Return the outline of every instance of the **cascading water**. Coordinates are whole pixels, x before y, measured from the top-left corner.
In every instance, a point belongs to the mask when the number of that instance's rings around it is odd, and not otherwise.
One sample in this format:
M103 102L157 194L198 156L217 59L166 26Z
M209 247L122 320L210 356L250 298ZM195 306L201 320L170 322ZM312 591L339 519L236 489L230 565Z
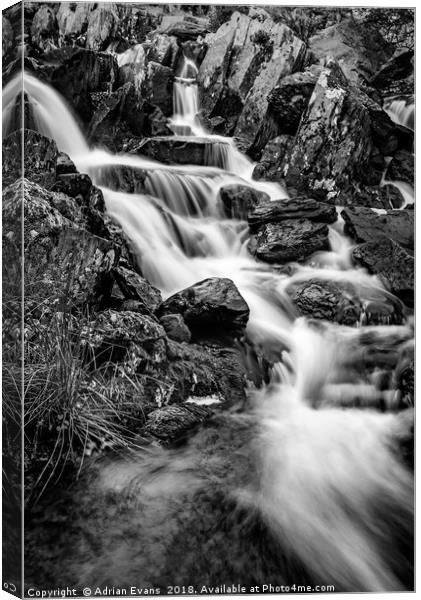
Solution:
M81 171L89 172L98 185L102 185L107 211L121 226L132 243L145 277L167 296L202 279L215 276L232 278L251 309L247 333L250 342L277 361L270 386L250 394L249 417L254 426L258 422L259 433L244 443L255 466L241 482L234 479L232 493L239 507L261 514L283 552L304 564L313 581L336 584L341 591L388 591L408 588L411 556L412 506L412 473L398 460L395 448L406 433L411 411L381 414L377 407L396 408L392 395L377 385L378 372L366 373L365 360L383 344L402 354L412 339L412 325L352 327L323 323L316 326L304 318L298 318L286 289L292 284L316 278L353 284L364 301L390 296L377 278L353 266L350 257L351 244L343 235L341 220L330 228L331 251L316 254L304 264L291 264L292 275L280 273L253 259L246 249L248 228L245 222L225 219L217 200L220 185L243 182L268 192L273 199L287 196L279 185L252 181L253 164L236 149L233 140L207 134L196 121L197 101L196 67L187 59L175 84L173 126L184 135L206 137L224 146L223 168L162 165L138 156L114 156L102 150L90 150L68 109L55 91L28 75L24 88L32 105L38 130L54 138L60 149L68 153ZM152 546L164 523L175 523L174 506L192 508L185 499L178 505L180 495L199 489L206 474L224 461L224 455L199 459L190 448L175 455L169 451L159 455L160 467L148 468L146 458L129 459L121 469L118 463L102 470L95 484L98 495L110 489L133 496L134 488L145 513L131 512L123 518L143 523L141 575L150 567L148 560L158 563L161 551ZM109 583L110 571L117 582L132 564L131 546L122 535L119 522L120 537L106 524L103 529L111 539L105 551L82 561L78 568L85 583L94 575ZM105 186L107 168L125 165L148 172L146 186L150 195L123 192ZM11 109L21 88L15 79L4 89L3 129L6 133ZM229 472L236 473L236 461L231 462ZM122 511L112 519L122 520Z
M415 108L413 96L406 96L404 97L395 97L387 98L384 103L384 109L385 111L395 123L406 127L414 131Z

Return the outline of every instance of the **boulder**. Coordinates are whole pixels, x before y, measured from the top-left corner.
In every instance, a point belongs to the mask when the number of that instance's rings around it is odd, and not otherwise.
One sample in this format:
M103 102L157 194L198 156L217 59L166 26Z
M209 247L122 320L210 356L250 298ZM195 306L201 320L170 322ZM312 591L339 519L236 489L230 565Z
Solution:
M390 181L406 182L412 186L414 186L415 179L414 170L414 154L406 150L399 150L394 155L388 167L386 174L386 179Z
M122 312L109 309L98 314L82 332L82 338L88 352L89 359L98 367L108 362L117 363L123 363L123 367L128 373L132 372L147 373L157 368L166 361L165 329L155 320L149 316L129 311Z
M181 54L180 48L177 42L176 37L165 34L154 32L148 36L147 40L144 44L147 60L162 64L164 66L169 67L174 70L176 67Z
M400 49L388 60L382 65L369 81L370 85L380 90L383 97L395 95L401 93L414 93L413 82L413 75L414 67L413 63L414 55L414 51L407 49ZM405 89L407 86L406 82L412 79L412 88L409 92L405 90L400 90L396 88L402 85L402 79Z
M308 43L308 53L313 59L323 63L328 58L332 58L337 61L348 79L357 83L371 78L378 70L393 54L394 50L393 45L385 41L377 29L372 25L365 23L359 23L352 18L347 18L311 37Z
M70 45L76 41L77 41L79 45L85 45L86 39L86 35L82 42L81 35L85 33L88 25L89 15L92 5L85 3L60 3L56 16L59 28L60 36L60 45Z
M145 431L157 438L164 443L173 443L181 440L189 433L195 429L208 419L214 412L207 406L198 406L194 404L185 404L181 406L166 406L149 413L147 421L145 425Z
M335 206L330 205L308 198L290 198L274 201L260 201L252 208L248 214L248 222L251 231L255 231L262 225L268 223L277 223L288 219L301 218L305 218L311 221L316 221L326 223L334 223L337 219L337 214Z
M52 8L44 3L36 12L32 21L31 30L31 41L34 46L41 51L47 51L51 48L57 47L59 31L56 16Z
M236 219L245 220L249 212L260 202L268 202L270 199L269 195L264 192L260 191L248 186L237 184L233 184L220 187L219 195L223 205L224 211L227 217Z
M294 137L291 135L282 135L274 138L269 141L264 148L260 160L256 165L253 172L253 179L258 180L265 180L282 182L284 178L284 166L288 161L288 155L294 143Z
M266 118L276 125L277 135L286 134L295 135L299 125L302 115L306 109L322 68L318 66L304 72L294 73L283 78L276 87L272 89L268 96L268 106Z
M225 155L223 151L224 148L228 149L228 144L203 137L178 136L160 136L143 140L140 145L136 148L136 152L163 163L170 164L190 164L222 167Z
M319 319L337 322L337 323L349 326L354 326L359 324L362 307L361 303L355 290L351 284L344 282L337 282L325 280L309 279L309 280L293 284L287 288L287 292L300 315L315 319Z
M400 245L388 237L384 237L379 236L375 240L371 240L354 248L353 253L353 257L358 263L367 268L369 272L378 275L387 288L409 306L413 306L414 300L414 257L411 255Z
M112 3L104 4L99 3L94 5L96 7L89 13L88 24L86 32L86 47L95 51L99 51L104 50L109 44L118 27L118 17L116 5Z
M250 238L249 247L250 252L259 259L266 262L272 263L303 260L307 258L316 251L329 249L328 231L328 226L323 223L316 223L304 218L298 219L287 219L278 223L267 223L260 227L254 237Z
M341 214L345 222L344 233L359 243L372 242L380 239L386 236L399 244L412 254L414 249L414 216L413 211L398 210L394 209L388 210L383 214L378 214L369 208L361 207L350 207L343 210Z
M284 165L284 174L287 185L303 193L339 204L349 204L353 198L357 198L365 187L380 184L386 165L386 158L400 148L411 150L412 144L410 133L397 126L381 108L360 90L349 84L337 63L329 62L320 75L308 107L303 117L292 148Z
M2 15L2 55L3 59L7 54L13 50L14 42L14 36L13 29L10 23L9 19Z
M141 90L142 96L155 106L159 107L165 116L171 116L173 111L173 90L174 72L170 67L164 66L159 63L150 61L146 67L145 77L142 83Z
M187 325L195 338L211 333L217 333L230 336L243 335L249 316L249 308L233 282L229 279L221 278L209 278L181 291L164 301L159 310L160 315L181 313Z
M22 140L24 145L24 168L26 175L30 174L30 180L47 188L51 187L56 179L56 166L59 153L56 143L52 140L33 130L23 129L23 139L22 138L22 130L16 130L3 139L2 169L3 179L3 184L6 185L13 183L22 176Z
M183 318L180 314L169 314L161 316L160 321L163 326L169 338L177 342L190 342L191 338L191 333L185 322Z
M67 154L63 152L59 152L56 159L55 163L56 171L56 177L63 174L68 174L77 172L76 166ZM32 172L31 175L32 177Z
M201 19L185 15L186 16L167 16L163 17L159 31L160 33L164 33L170 36L174 36L182 41L191 40L196 40L199 36L202 37L206 35L209 31L208 26L207 19Z
M92 185L92 181L89 175L77 173L73 173L59 174L56 179L56 180L51 189L55 191L61 192L73 198L81 196L83 200L88 198Z
M155 312L158 307L161 303L162 299L160 291L151 285L140 275L136 272L120 264L112 270L112 274L113 278L120 290L122 296L124 300L137 301L136 312L141 312L148 314Z

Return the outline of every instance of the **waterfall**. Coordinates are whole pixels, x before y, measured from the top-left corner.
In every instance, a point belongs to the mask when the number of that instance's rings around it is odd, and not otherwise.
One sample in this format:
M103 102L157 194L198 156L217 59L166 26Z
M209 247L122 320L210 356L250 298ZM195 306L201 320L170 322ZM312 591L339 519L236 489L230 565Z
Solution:
M369 372L366 362L384 346L394 349L393 361L398 362L403 345L412 343L411 323L395 326L352 327L298 317L287 290L292 284L317 278L354 286L363 302L382 301L391 297L378 278L351 264L352 242L344 236L342 219L330 227L330 250L313 254L304 264L291 263L286 269L275 269L254 259L247 249L249 231L245 222L225 218L217 195L221 186L239 182L267 192L273 200L288 196L279 184L252 181L253 162L239 152L231 138L209 135L198 122L197 69L193 62L185 59L174 87L174 131L190 138L201 137L214 142L206 161L209 166L164 165L137 155L115 155L100 149L90 149L75 119L58 93L31 75L25 75L25 90L37 130L55 139L60 150L66 151L81 171L88 172L102 189L108 214L121 225L133 248L144 276L162 291L164 298L207 277L229 277L236 285L251 309L246 338L256 349L264 350L275 364L270 385L250 394L248 416L260 430L247 441L255 468L248 473L250 480L230 491L230 497L252 514L260 513L280 547L300 560L319 583L332 583L348 591L387 591L403 589L404 585L396 573L409 566L405 548L412 532L412 474L397 458L396 446L407 430L411 411L396 414L395 392L376 384L379 376L377 365ZM138 485L139 507L144 494L153 489L159 501L167 482L178 481L183 490L190 491L191 469L200 469L191 459L184 473L181 458L176 469L168 451L166 471L140 472L138 457L116 478L115 469L101 474L100 485L121 486L126 472L131 495ZM143 193L120 191L111 170L126 167L146 174ZM106 558L95 555L93 561L119 570L129 549L126 538L110 542ZM11 114L21 90L18 76L4 88L3 130L7 135ZM170 507L164 503L153 515L157 523L171 522ZM156 561L157 550L150 551L151 538L145 536L138 542L145 546L145 557ZM212 453L202 458L212 464ZM136 522L142 520L137 506Z
M415 108L413 96L405 96L403 97L395 97L387 98L384 103L384 109L385 111L395 123L406 127L414 131Z
M35 128L42 134L55 140L59 149L72 156L83 155L89 153L89 147L81 130L70 108L56 91L26 71L23 76L18 73L3 89L2 129L4 138L11 132L10 127L12 123L11 116L22 93L28 97Z

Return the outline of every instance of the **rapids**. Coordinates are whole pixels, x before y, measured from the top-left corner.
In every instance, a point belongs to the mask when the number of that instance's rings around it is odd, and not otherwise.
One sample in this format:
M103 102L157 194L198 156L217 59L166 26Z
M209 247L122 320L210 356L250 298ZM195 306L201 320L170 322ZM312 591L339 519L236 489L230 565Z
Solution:
M217 194L222 185L241 182L267 192L273 200L288 197L279 184L252 181L253 162L237 150L233 140L208 134L198 120L197 66L185 58L174 86L174 114L170 122L176 134L211 138L217 142L205 166L168 166L137 155L114 155L102 149L90 148L68 106L53 89L25 73L24 91L32 108L37 129L56 140L59 149L68 153L80 171L87 172L102 189L108 213L121 225L134 248L144 276L167 296L209 276L232 278L251 309L247 333L249 343L263 350L275 363L270 384L258 390L250 388L247 406L217 415L215 424L203 429L182 449L165 450L153 448L123 459L106 458L86 470L81 490L84 516L78 516L79 532L72 533L73 557L66 557L66 567L81 585L87 581L101 585L126 585L135 580L144 585L217 583L216 578L242 577L241 582L263 583L264 576L274 583L334 584L337 591L386 591L412 589L413 476L397 452L410 433L412 408L398 412L400 397L380 385L381 364L368 373L363 365L367 355L385 347L401 361L414 337L410 319L398 326L347 327L299 317L286 291L290 284L315 278L353 284L366 304L391 297L378 278L351 264L352 242L344 236L341 217L330 229L330 251L315 253L305 264L291 264L283 273L253 259L247 250L248 228L245 222L225 218ZM110 169L121 165L147 172L146 193L127 193L115 188ZM21 90L21 79L15 78L3 90L3 133L7 134L12 112ZM141 54L135 46L118 64L134 61ZM183 564L175 571L176 555L183 555ZM87 534L98 536L95 545L90 545Z

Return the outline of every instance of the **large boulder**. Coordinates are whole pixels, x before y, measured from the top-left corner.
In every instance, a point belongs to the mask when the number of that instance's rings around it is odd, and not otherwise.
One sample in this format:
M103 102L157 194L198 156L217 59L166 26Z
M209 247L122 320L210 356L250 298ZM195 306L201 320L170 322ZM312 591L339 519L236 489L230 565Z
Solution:
M316 85L308 107L303 117L292 148L284 163L284 174L287 185L296 189L301 193L326 199L331 202L345 205L356 203L365 187L380 185L387 162L386 158L401 148L411 150L412 146L412 137L410 133L392 122L388 115L372 100L357 88L350 85L337 63L329 62L322 72Z
M346 18L339 23L327 28L310 38L309 43L308 55L322 63L329 57L335 59L341 67L347 78L357 83L370 79L387 60L392 56L394 49L392 44L387 43L375 27L366 23L359 23L352 18Z
M146 67L145 76L141 88L142 96L152 104L160 108L165 116L171 116L173 111L173 90L174 72L172 68L163 65L157 62L149 61Z
M33 19L31 27L31 40L33 45L42 51L46 51L56 46L58 42L58 25L55 13L52 8L45 4L40 6Z
M413 306L414 300L414 257L411 255L400 245L388 237L379 237L374 240L370 240L356 247L353 251L353 258L372 273L377 274L387 288L409 306Z
M136 148L136 152L158 161L168 164L190 164L223 167L224 157L224 148L228 149L228 145L222 142L206 138L202 138L186 136L160 136L152 138L148 138L142 141L140 145Z
M193 336L197 338L218 332L224 335L243 335L249 316L249 309L245 301L232 281L224 278L209 278L181 291L164 301L159 310L161 315L178 313L182 314L185 321L192 332Z
M309 280L293 284L287 288L287 292L300 315L315 319L319 319L331 321L350 326L354 326L359 324L362 309L362 305L354 288L348 283L314 279Z
M259 10L253 17L237 12L233 13L230 20L222 25L216 33L207 36L208 51L200 67L198 77L201 105L206 116L210 117L221 116L228 120L236 119L240 116L234 133L248 148L255 142L264 120L268 104L267 99L268 92L284 77L297 69L303 60L304 44L284 25L273 21L265 10ZM265 144L260 142L261 148Z
M261 226L255 235L249 240L249 249L251 253L259 259L266 262L273 263L304 260L316 251L329 249L328 231L328 226L323 223L316 223L304 218L298 219L287 219L278 223L267 223Z
M317 221L325 223L331 223L335 222L337 218L337 214L335 206L330 205L308 198L289 198L275 201L260 201L248 214L248 222L251 231L254 231L264 224L281 222L287 219L301 218L305 218L311 221Z
M256 165L253 172L253 179L258 180L265 180L282 182L284 178L284 165L287 159L286 159L294 143L294 136L285 134L271 139L264 148L260 160Z
M260 202L266 202L270 200L269 195L264 192L260 191L248 186L237 184L230 184L220 188L219 194L226 216L230 218L245 220L250 211Z
M391 209L382 214L378 214L369 208L363 207L350 207L344 209L341 214L345 222L344 232L351 237L358 243L372 242L380 239L386 236L393 240L412 253L414 249L414 216L413 211Z

